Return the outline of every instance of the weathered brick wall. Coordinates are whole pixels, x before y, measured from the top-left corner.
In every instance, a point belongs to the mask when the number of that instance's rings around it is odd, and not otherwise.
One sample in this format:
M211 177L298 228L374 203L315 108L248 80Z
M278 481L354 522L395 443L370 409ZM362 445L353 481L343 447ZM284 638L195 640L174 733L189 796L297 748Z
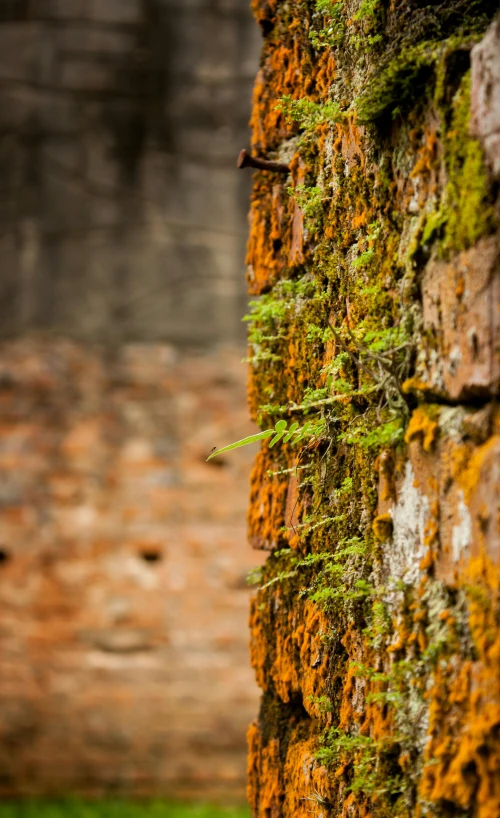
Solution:
M207 354L179 353L170 345L128 344L116 351L35 337L6 342L0 353L0 503L0 794L71 792L241 797L244 787L246 726L257 710L257 693L248 659L246 573L258 561L246 544L244 525L249 459L246 453L211 466L204 461L212 446L240 435L248 422L245 404L245 373L238 350Z
M500 31L498 21L489 28L499 4L485 1L426 5L411 1L254 0L253 9L264 33L264 50L254 95L254 152L290 162L290 176L261 172L255 176L248 261L250 292L261 295L250 331L252 355L250 398L254 418L269 429L280 417L310 431L294 449L290 443L264 444L254 467L249 522L252 543L270 552L251 613L253 662L262 692L260 716L250 729L249 791L253 814L262 818L325 816L458 816L484 818L500 814L500 598L499 541L500 418L496 404L500 383L500 246L498 193L500 114Z
M242 528L250 463L244 456L219 468L203 463L210 449L246 432L243 314L245 310L244 255L250 178L234 169L237 151L247 142L251 88L256 68L259 31L245 2L225 0L0 0L0 337L0 516L0 793L97 792L242 795L245 786L245 727L257 710L257 692L248 663L245 572L256 560L248 553Z

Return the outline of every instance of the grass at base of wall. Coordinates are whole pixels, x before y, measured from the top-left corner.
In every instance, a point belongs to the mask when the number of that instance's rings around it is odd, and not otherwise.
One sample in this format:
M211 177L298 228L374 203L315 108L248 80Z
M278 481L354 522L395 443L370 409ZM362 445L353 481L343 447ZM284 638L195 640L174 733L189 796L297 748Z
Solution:
M68 799L57 801L31 800L5 801L0 803L0 818L249 818L250 814L248 808L244 806L223 807L204 804L187 804L163 801L132 801L108 799L104 800L88 801Z

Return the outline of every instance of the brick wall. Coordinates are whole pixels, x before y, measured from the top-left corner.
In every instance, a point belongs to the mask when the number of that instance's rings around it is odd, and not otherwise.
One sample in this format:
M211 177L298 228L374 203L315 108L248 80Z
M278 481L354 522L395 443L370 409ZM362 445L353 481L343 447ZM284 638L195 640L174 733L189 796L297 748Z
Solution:
M249 796L255 818L489 818L500 813L500 526L499 503L500 451L500 202L500 26L497 2L424 4L411 0L334 2L254 0L252 5L266 38L254 96L254 149L290 163L290 174L255 174L249 250L249 285L261 298L250 329L254 355L249 393L254 417L267 429L280 418L311 430L296 448L282 440L271 449L265 442L254 466L249 520L252 544L268 551L262 586L252 604L252 660L262 692L260 714L250 729Z
M258 562L246 544L245 513L249 456L245 451L210 465L204 461L211 448L245 434L249 425L245 406L245 371L238 351L228 349L209 354L180 353L168 345L129 344L115 350L35 337L6 342L0 353L0 469L2 473L0 532L0 793L70 792L241 796L244 787L246 726L256 711L257 695L247 655L248 570Z

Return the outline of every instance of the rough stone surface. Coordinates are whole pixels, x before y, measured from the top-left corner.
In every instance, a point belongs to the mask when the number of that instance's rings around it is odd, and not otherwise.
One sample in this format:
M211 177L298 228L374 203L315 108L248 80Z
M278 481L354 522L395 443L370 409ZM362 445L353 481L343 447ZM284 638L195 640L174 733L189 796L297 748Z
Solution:
M259 295L250 325L250 403L254 419L267 429L283 418L301 440L263 443L252 470L249 530L252 545L268 552L261 586L251 606L251 655L262 697L259 716L249 729L249 798L254 818L489 818L500 813L500 517L499 512L500 222L497 178L498 4L486 1L427 5L406 0L338 3L308 0L254 0L252 5L265 39L254 95L252 144L265 156L288 156L290 176L257 173L253 184L247 278L251 292Z
M474 134L479 137L483 145L486 157L495 175L500 179L500 20L496 20L482 41L472 49L471 55L472 75L472 96L471 129Z
M465 251L451 261L437 260L426 265L422 283L423 309L423 327L430 340L425 367L425 376L430 385L438 392L444 392L453 400L462 399L477 395L497 394L500 384L500 313L498 307L500 300L500 257L497 237L488 237L471 250Z
M211 448L250 432L245 405L245 373L239 349L189 355L167 345L132 344L110 349L80 345L70 341L33 337L5 342L0 353L0 610L0 794L73 793L242 797L245 778L245 729L256 711L257 694L247 656L247 571L260 561L247 546L244 523L250 453L243 451L211 465L204 462Z

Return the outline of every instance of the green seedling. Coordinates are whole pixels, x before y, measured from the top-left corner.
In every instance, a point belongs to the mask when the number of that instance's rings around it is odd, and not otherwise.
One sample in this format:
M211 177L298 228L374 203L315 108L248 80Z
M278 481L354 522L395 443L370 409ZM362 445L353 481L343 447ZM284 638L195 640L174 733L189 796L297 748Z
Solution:
M270 438L269 446L272 447L282 439L286 443L292 441L292 444L297 443L305 436L312 433L312 424L306 423L303 427L299 427L299 422L294 422L288 428L287 420L278 420L273 429L268 429L237 441L219 449L213 450L208 457L207 461L218 455L252 443Z

